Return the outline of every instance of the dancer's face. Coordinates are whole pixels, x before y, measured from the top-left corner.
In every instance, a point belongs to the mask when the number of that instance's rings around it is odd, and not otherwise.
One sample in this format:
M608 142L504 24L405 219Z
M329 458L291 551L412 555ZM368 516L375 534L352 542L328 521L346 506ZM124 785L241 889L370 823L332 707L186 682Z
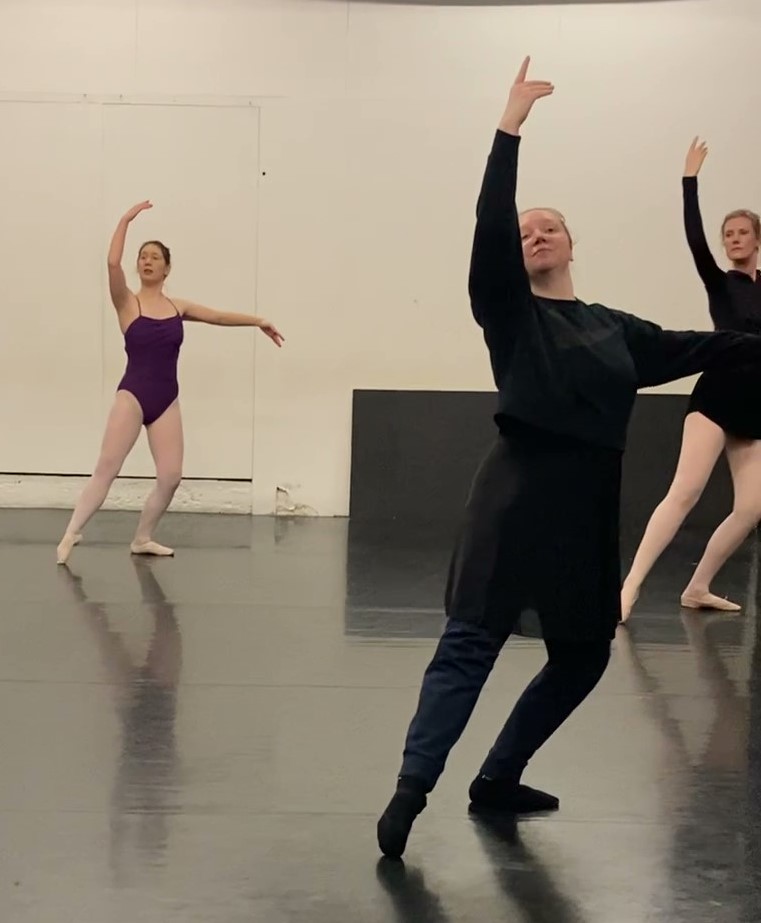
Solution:
M164 255L161 249L153 244L147 244L141 250L138 257L138 271L142 282L149 284L156 284L163 281L169 273L169 267L166 262Z
M535 209L523 213L519 219L524 262L529 277L542 274L567 267L573 258L572 244L569 233L560 214L552 209Z
M723 242L727 257L734 262L745 262L754 256L758 254L759 244L751 219L743 216L731 218L726 221L723 230Z

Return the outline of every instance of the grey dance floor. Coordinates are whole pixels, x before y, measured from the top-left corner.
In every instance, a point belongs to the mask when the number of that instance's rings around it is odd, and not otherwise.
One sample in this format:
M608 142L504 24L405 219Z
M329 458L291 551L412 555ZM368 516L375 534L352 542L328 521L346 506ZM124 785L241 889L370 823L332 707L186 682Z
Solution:
M379 862L374 825L393 788L402 741L441 622L441 598L451 536L446 528L181 515L170 516L159 537L178 547L175 560L134 561L126 551L135 517L120 513L101 513L67 569L55 566L54 548L67 514L47 511L1 511L0 516L0 659L2 750L0 761L0 919L5 923L345 923L456 923L460 921L572 923L725 923L761 920L761 688L761 642L757 642L755 542L751 541L727 567L717 588L747 606L742 617L681 614L677 597L703 538L685 533L657 567L629 633L619 631L610 668L599 688L533 762L526 780L561 796L559 814L496 828L480 825L468 816L466 788L519 690L542 664L542 648L533 639L510 642L427 810L413 830L405 865Z

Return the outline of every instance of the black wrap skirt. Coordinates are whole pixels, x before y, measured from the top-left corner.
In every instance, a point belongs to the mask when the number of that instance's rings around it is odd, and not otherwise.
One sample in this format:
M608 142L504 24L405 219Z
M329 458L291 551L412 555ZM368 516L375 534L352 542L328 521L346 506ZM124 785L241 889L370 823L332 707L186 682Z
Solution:
M447 617L480 625L499 635L514 633L563 640L601 640L613 637L620 617L620 584L619 519L622 452L594 445L511 421L501 423L501 433L475 475L450 567L446 596Z

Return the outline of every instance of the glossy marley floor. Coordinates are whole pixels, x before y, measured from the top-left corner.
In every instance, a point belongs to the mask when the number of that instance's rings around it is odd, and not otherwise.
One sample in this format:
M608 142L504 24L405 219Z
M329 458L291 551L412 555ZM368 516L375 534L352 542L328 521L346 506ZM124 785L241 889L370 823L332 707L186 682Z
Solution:
M543 662L537 641L521 639L509 644L437 791L413 832L405 864L379 862L374 825L392 790L404 733L441 623L441 598L451 536L447 528L374 527L337 520L283 520L181 515L169 516L159 538L177 545L175 560L134 560L126 550L134 520L130 514L102 513L66 569L55 565L54 546L67 516L57 511L0 511L0 708L2 712L0 918L5 923L301 923L434 923L534 921L545 923L641 923L655 921L730 923L761 920L761 649L756 637L756 545L751 541L726 568L717 587L746 606L742 617L680 613L677 595L700 549L700 536L683 535L654 573L629 632L619 632L609 670L594 695L536 758L527 781L560 794L559 814L499 828L480 825L467 815L466 787L516 695Z

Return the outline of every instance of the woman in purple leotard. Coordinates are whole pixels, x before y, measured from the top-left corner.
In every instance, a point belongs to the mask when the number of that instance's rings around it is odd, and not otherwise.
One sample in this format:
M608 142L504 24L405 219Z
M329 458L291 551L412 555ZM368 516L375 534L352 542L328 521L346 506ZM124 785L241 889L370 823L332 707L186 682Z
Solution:
M106 499L109 490L144 425L156 467L156 483L145 504L131 548L133 554L172 555L173 550L153 541L153 533L180 483L183 457L183 432L178 398L177 363L183 336L183 320L196 321L213 325L258 327L280 347L284 338L270 322L255 316L218 311L184 300L171 301L162 291L171 267L171 256L167 246L153 240L140 247L137 264L141 285L138 295L128 288L121 265L128 226L143 211L152 207L149 201L133 207L120 221L112 239L108 260L110 294L124 338L128 359L126 371L118 387L105 431L99 459L94 472L79 498L69 524L57 550L58 564L65 564L85 525Z

